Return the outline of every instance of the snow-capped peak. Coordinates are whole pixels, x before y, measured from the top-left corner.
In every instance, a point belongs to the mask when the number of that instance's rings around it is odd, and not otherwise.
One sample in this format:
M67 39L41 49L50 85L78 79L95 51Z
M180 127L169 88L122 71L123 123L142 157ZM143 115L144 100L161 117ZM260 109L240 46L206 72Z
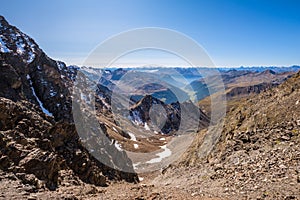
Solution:
M38 50L39 52L40 50L37 45L33 40L33 39L28 36L15 27L8 24L8 22L3 18L5 17L0 17L0 52L3 53L12 53L21 57L25 63L32 63L35 58Z

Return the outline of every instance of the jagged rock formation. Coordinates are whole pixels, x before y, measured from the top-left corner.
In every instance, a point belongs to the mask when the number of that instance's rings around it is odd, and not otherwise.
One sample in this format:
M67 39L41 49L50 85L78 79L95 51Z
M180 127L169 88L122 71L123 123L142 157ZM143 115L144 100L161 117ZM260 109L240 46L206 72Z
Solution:
M181 119L181 111L184 110L190 114L189 120L194 120L195 123L200 123L198 128L202 129L208 126L209 120L207 116L197 107L191 102L185 102L181 104L177 102L171 104L167 104L155 98L150 95L146 95L145 97L141 99L138 103L131 107L130 112L130 117L133 122L139 125L147 126L151 123L160 128L159 130L164 134L170 134L179 130ZM186 126L186 130L190 129Z
M8 24L8 22L2 17L0 17L1 45L1 57L0 61L1 67L1 74L4 78L2 79L0 91L1 96L6 97L15 101L20 100L27 100L36 104L39 104L53 114L56 120L66 120L71 119L70 111L71 109L71 104L70 93L68 89L71 85L70 72L66 72L66 67L64 63L58 61L54 61L45 54L34 41L34 40L15 27Z
M143 98L135 105L130 109L130 116L132 121L139 125L146 126L148 125L150 121L160 128L159 132L160 131L165 134L167 134L171 132L172 131L177 131L180 125L180 107L178 102L170 105L166 104L165 104L161 101L149 95L147 95ZM154 105L158 108L152 111L153 112L155 112L155 116L154 114L151 120L151 109Z
M69 169L84 182L102 186L107 184L108 179L115 180L125 180L131 182L137 182L137 176L134 172L131 165L131 173L127 173L116 170L106 166L98 161L88 152L77 134L73 121L72 112L71 93L70 89L77 74L78 68L74 66L67 67L63 62L53 60L46 55L32 39L15 27L8 24L8 23L1 15L0 20L0 74L1 78L0 83L0 98L1 120L0 128L1 138L1 169L8 172L13 172L18 177L26 182L25 177L33 174L34 184L43 181L48 189L54 189L58 187L58 175L61 170ZM106 152L106 154L113 153L119 156L119 162L129 163L129 167L131 162L123 152L119 152L113 144L110 148L112 152ZM100 142L95 145L103 145Z

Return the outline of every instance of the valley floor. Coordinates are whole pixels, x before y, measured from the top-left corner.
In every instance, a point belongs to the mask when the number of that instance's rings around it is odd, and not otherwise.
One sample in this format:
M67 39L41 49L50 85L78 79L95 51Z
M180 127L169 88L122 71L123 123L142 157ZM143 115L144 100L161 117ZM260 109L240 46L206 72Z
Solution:
M34 191L31 186L22 184L13 174L1 173L0 190L0 199L32 199L30 200L39 199L93 199L118 200L135 199L139 200L146 199L172 199L177 200L188 199L215 200L219 198L204 197L198 193L191 193L187 190L183 188L185 184L184 179L178 179L177 182L179 185L175 186L166 182L157 184L150 179L150 177L145 177L145 180L137 184L127 183L123 182L119 183L112 183L107 187L98 187L80 182L75 183L73 182L65 182L55 191L44 190Z
M300 188L296 181L287 179L276 182L261 181L253 182L244 182L245 188L224 187L224 185L229 184L231 180L228 178L214 179L215 174L215 170L206 166L198 166L196 167L172 167L165 171L144 175L140 175L144 178L140 183L136 184L122 182L116 183L112 183L107 187L96 187L92 185L83 183L79 180L69 179L65 175L65 180L63 180L60 187L55 191L44 190L34 191L31 186L22 184L13 174L1 173L0 190L0 199L87 199L120 200L118 199L130 200L134 199L138 200L171 199L179 200L188 199L211 200L224 199L300 199ZM237 183L241 181L236 180ZM247 187L252 185L252 187Z

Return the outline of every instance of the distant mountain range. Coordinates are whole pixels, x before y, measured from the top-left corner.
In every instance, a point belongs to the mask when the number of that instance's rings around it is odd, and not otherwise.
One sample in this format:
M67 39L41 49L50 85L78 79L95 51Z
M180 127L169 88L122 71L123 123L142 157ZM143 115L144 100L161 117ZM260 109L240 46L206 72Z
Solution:
M93 187L84 197L90 197L98 192L94 186L106 186L117 181L122 182L139 183L139 178L136 172L156 162L159 166L164 168L156 180L165 187L173 184L177 191L179 184L190 192L203 190L210 195L211 189L223 190L221 196L226 193L242 200L247 192L254 198L260 198L254 192L258 191L262 198L269 197L274 200L282 192L282 199L296 199L299 195L300 126L299 107L300 66L274 67L204 68L162 68L158 67L105 69L88 67L68 66L63 62L51 59L32 38L7 22L4 17L0 16L0 173L0 181L18 181L15 192L24 191L23 196L26 200L29 192L38 192L57 191L67 185L72 186ZM176 147L182 148L181 143L173 143L173 138L181 138L187 133L195 135L196 139L177 164L165 166L161 166L160 160L168 160ZM211 116L211 98L227 100L227 111L224 126L220 127ZM150 190L155 186L146 187L142 185L138 187L130 185L131 191ZM223 128L220 137L208 134L216 128ZM134 162L136 157L129 156L143 153L138 158L142 162ZM135 199L153 198L152 194L146 197L141 195ZM74 115L78 110L86 112L86 114ZM66 196L63 190L62 198L73 199ZM83 135L78 134L80 130L85 130ZM89 108L94 104L95 111ZM94 116L96 123L89 116ZM215 70L220 76L214 75Z
M170 103L178 101L183 102L190 99L196 102L203 99L219 90L210 86L210 90L205 80L210 79L215 79L219 76L215 73L217 70L221 77L226 89L238 86L240 87L251 86L255 87L255 85L260 84L270 87L270 85L275 85L280 83L293 74L300 70L300 66L292 66L290 67L255 67L247 68L243 67L237 68L219 68L215 69L209 68L161 68L157 67L153 68L131 68L103 69L88 67L82 67L81 69L91 78L96 81L96 79L100 81L102 85L104 85L111 89L118 83L126 81L124 77L133 76L134 73L136 77L144 77L141 79L137 79L140 81L133 81L134 78L130 80L131 87L136 87L131 90L132 99L139 100L146 94L151 95L166 103ZM126 78L127 86L129 83L128 78ZM259 87L261 91L264 87Z

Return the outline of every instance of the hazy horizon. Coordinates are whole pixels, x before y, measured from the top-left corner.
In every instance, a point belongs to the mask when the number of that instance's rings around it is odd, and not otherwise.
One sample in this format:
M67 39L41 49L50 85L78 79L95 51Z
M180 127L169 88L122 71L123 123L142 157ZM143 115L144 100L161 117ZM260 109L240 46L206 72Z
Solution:
M147 27L159 27L174 30L182 33L193 39L203 47L216 65L224 67L255 66L288 66L300 64L299 50L300 42L299 36L300 32L300 2L291 0L286 1L280 0L269 1L265 0L260 1L250 0L241 1L235 0L224 1L220 0L206 1L168 1L150 0L140 1L103 1L91 0L83 2L66 0L62 1L55 0L51 1L15 1L3 1L0 12L9 22L33 38L50 57L63 61L70 65L82 65L85 59L95 47L113 35L133 29ZM156 64L173 65L182 65L176 61L163 58L139 62L146 56L141 56L126 60L123 64L134 65Z

